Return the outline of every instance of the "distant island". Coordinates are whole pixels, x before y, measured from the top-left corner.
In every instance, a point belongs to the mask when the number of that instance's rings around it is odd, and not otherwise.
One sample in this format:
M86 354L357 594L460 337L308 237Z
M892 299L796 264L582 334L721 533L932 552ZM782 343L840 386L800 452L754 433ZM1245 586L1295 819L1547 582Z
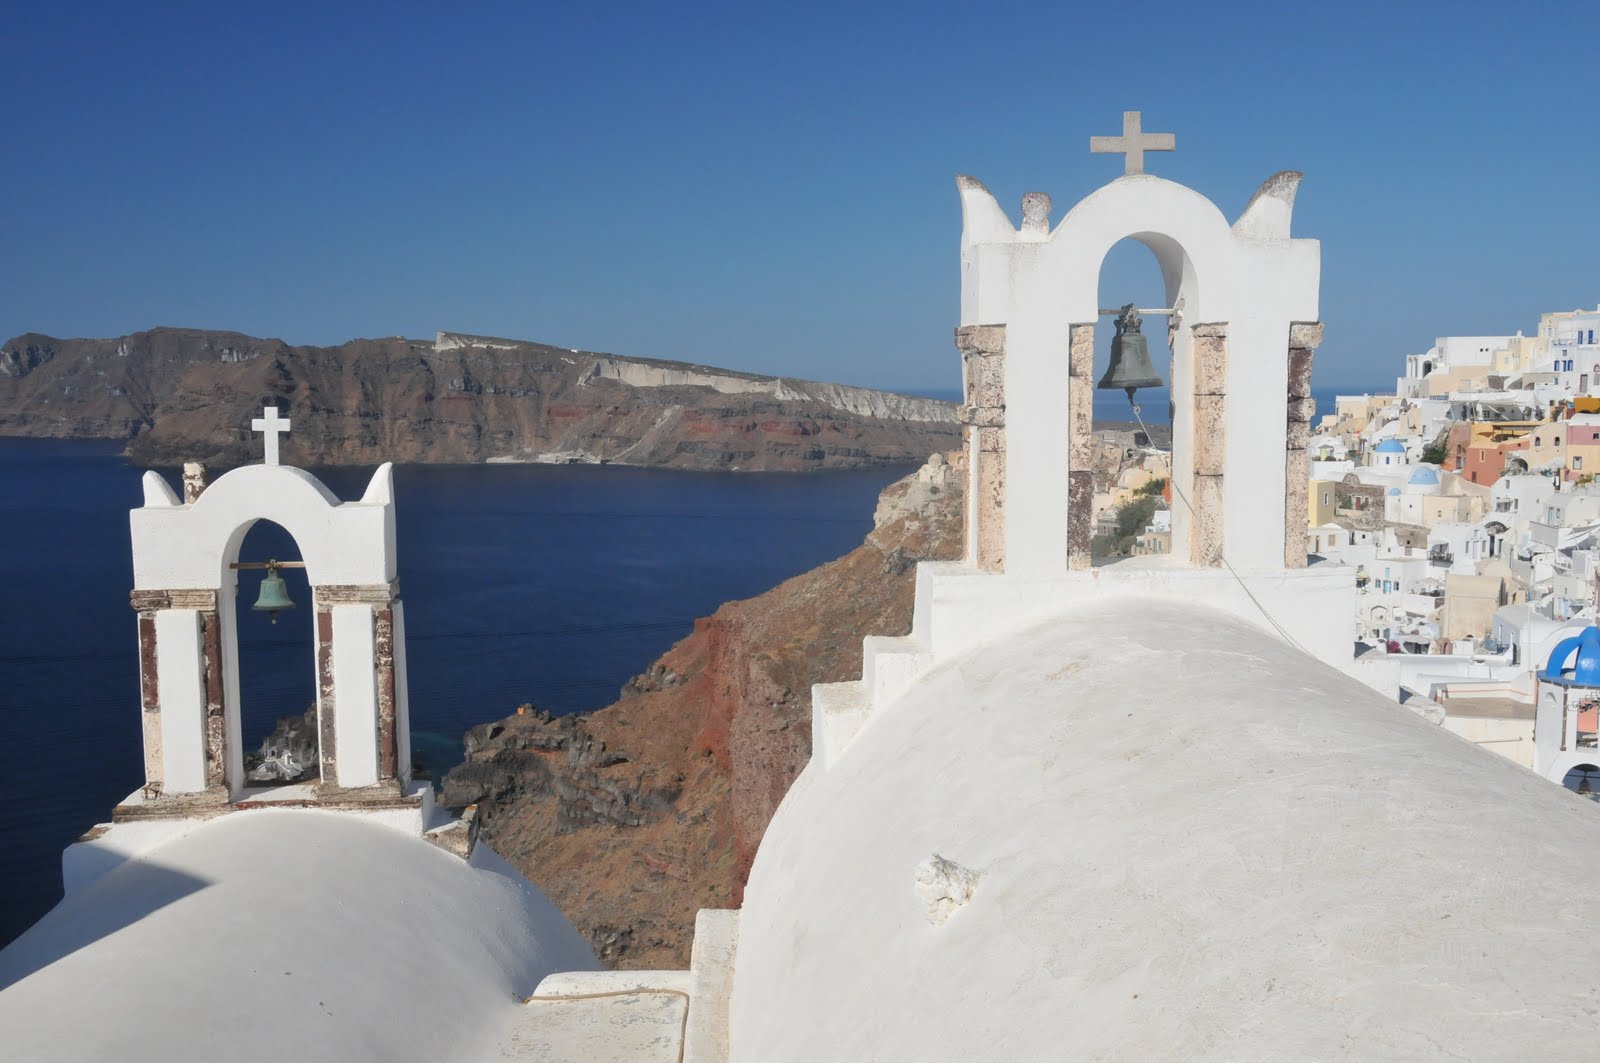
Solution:
M791 471L912 463L959 445L960 431L953 403L881 391L449 332L432 339L357 339L332 347L298 346L227 331L157 328L111 339L64 339L25 333L0 346L0 437L126 439L129 459L148 465L170 465L190 459L227 467L259 459L248 425L264 405L278 405L295 426L283 443L285 461L300 465L519 462L610 464L698 470Z

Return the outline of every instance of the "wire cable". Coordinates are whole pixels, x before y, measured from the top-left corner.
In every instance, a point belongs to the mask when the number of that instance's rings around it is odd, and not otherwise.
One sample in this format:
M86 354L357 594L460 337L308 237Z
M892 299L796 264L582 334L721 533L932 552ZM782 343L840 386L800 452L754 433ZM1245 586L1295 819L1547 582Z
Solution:
M1224 566L1256 608L1277 633L1288 643L1302 652L1311 655L1309 651L1272 615L1231 565L1224 554L1219 554L1219 558ZM1169 475L1174 494L1184 505L1192 516L1198 519L1198 514L1178 484L1174 469ZM1145 435L1147 440L1151 438L1151 432L1142 419L1142 408L1140 404L1132 401L1130 395L1130 405L1136 421Z

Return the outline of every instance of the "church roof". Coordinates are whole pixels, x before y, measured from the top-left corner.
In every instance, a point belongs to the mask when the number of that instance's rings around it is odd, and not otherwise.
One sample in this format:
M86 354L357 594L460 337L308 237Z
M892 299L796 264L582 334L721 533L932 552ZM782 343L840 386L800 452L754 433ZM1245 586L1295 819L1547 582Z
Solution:
M1379 443L1374 450L1378 453L1405 453L1405 446L1397 440L1392 438L1388 438Z
M872 715L839 760L803 772L766 831L746 889L730 1016L733 1057L768 1060L1059 1059L1454 1059L1583 1058L1594 1051L1592 956L1570 945L1591 935L1593 884L1600 879L1600 817L1590 803L1434 725L1252 625L1189 602L1125 598L1083 606L937 666Z
M1553 649L1540 678L1545 681L1578 686L1600 686L1600 628L1591 625L1577 635L1561 640Z
M1440 481L1438 470L1430 465L1420 465L1409 477L1409 483L1415 485L1438 485Z
M226 814L102 874L70 895L0 955L0 1021L7 1058L32 1061L224 1059L245 1061L394 1059L465 1060L492 1058L499 1038L522 1014L518 1004L548 972L596 966L590 948L554 906L484 844L466 862L413 834L354 815L313 811L253 810Z

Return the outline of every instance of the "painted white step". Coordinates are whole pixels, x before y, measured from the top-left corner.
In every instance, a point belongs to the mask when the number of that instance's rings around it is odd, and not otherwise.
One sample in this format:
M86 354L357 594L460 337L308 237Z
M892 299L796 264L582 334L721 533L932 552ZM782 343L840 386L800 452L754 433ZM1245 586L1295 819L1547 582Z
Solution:
M913 636L898 637L868 636L863 641L863 681L870 695L874 711L883 709L908 688L915 679L931 665L932 657L923 643Z
M813 762L824 771L839 758L865 722L871 708L865 684L859 680L827 684L817 684L812 687Z

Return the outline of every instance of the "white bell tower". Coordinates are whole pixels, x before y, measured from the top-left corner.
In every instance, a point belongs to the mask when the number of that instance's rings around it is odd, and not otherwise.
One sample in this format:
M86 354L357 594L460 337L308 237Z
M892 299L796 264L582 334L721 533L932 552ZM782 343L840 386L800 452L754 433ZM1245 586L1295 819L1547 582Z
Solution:
M1125 173L1084 198L1053 225L1048 194L1024 195L1019 228L978 179L957 177L962 212L960 324L955 333L963 364L965 445L969 475L964 559L919 564L913 630L907 637L865 639L862 680L814 688L814 766L842 758L858 730L927 670L974 647L1095 599L1116 596L1171 598L1219 607L1333 665L1350 666L1354 584L1349 569L1307 565L1306 545L1312 358L1323 334L1319 316L1320 243L1290 235L1293 206L1302 175L1288 170L1266 179L1233 223L1200 192L1144 172L1144 152L1175 150L1175 136L1143 132L1139 112L1127 112L1122 137L1093 137L1090 151L1125 154ZM1173 357L1173 552L1097 564L1092 561L1094 339L1101 267L1111 247L1126 238L1140 242L1156 256L1165 281L1167 306L1148 312L1168 316Z
M186 476L183 499L154 471L144 474L144 506L131 512L134 578L131 600L138 617L146 786L119 811L148 815L180 814L198 805L271 802L275 795L246 787L241 746L238 647L234 618L240 546L255 521L269 519L289 531L300 551L314 598L314 645L306 647L315 675L319 776L317 784L280 795L297 803L413 803L407 796L410 755L403 610L397 577L392 465L380 466L359 501L342 502L309 472L279 463L278 438L291 424L270 407L252 425L265 436L265 463L232 470L207 487L200 477Z

